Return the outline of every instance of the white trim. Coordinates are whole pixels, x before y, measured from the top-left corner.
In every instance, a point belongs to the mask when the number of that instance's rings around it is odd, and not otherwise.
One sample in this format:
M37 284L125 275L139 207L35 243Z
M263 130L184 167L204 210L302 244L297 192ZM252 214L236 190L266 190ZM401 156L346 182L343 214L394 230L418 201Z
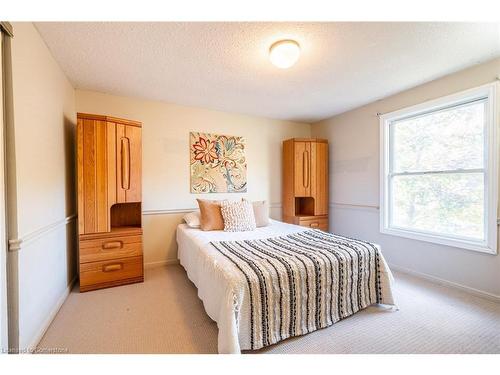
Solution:
M498 295L470 287L443 279L424 273L416 271L403 267L389 263L389 268L392 270L424 279L433 283L441 285L446 286L459 290L496 302L500 302L500 296Z
M499 85L495 82L440 98L385 114L380 116L380 233L408 238L492 254L497 254L497 240L498 218L497 214L498 202L498 156L499 152L497 108L496 90ZM485 173L486 180L485 185L489 194L485 197L485 207L487 207L487 222L485 226L486 240L483 242L460 238L456 236L447 236L408 229L389 227L390 208L389 200L390 190L389 178L391 158L388 148L391 144L389 126L394 121L423 112L430 112L446 105L457 104L473 98L487 96L487 126L485 130L485 138L487 142L485 149L486 158Z
M142 215L160 215L179 214L183 214L191 212L198 210L198 208L181 208L179 209L160 209L144 210L142 211Z
M490 249L486 243L483 244L465 239L454 238L432 233L425 233L422 231L414 231L407 229L384 228L379 231L383 234L393 235L406 238L448 246L490 254L496 254L495 250Z
M22 239L11 239L9 240L8 241L8 251L11 252L19 251L21 248Z
M31 353L35 350L43 337L62 306L71 292L71 291L77 280L78 276L75 275L48 315L47 316L37 333L31 341L31 342L27 348L20 348L25 354ZM26 349L26 352L23 351Z
M387 113L382 114L379 118L383 119L390 118L393 120L413 115L424 111L431 111L435 109L443 107L443 104L446 104L450 102L461 102L470 97L479 96L492 89L497 87L497 82L491 82L477 87L465 90L449 95L424 102Z
M167 266L171 265L175 265L180 264L180 263L179 259L168 259L166 260L153 262L145 263L144 266L145 269L149 269Z
M35 241L44 236L48 233L60 227L65 226L76 219L77 215L76 214L72 214L63 219L57 221L43 227L37 230L24 235L20 236L20 238L24 244Z
M3 86L2 77L0 77L0 242L0 327L0 350L4 350L8 348L8 323L7 318L8 314L7 299L7 244L6 221L6 202L5 179L5 136L4 132L5 128L4 123L4 109ZM2 72L2 53L3 39L1 36L2 33L0 29L0 72Z
M334 207L340 208L357 209L361 209L374 210L378 211L380 208L379 206L375 205L360 204L342 203L331 202L329 205L332 208L336 208Z
M198 210L198 206L194 208L186 208L164 209L158 209L144 210L142 211L142 215L162 215L179 214L183 214L191 212ZM282 207L282 204L279 202L275 203L273 203L269 204L269 208L272 209L278 209Z
M9 246L9 251L19 251L28 244L32 242L36 241L43 237L49 233L61 227L63 227L76 220L77 216L76 213L65 218L47 225L32 232L30 232L18 238L10 239L8 240Z

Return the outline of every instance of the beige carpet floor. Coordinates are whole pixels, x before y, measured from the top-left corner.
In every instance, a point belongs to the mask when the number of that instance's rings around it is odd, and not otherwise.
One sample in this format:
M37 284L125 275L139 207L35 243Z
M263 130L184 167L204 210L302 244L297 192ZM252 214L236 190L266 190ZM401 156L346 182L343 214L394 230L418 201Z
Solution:
M179 265L146 270L145 283L131 285L79 294L77 287L72 291L39 344L40 349L57 348L66 350L70 353L217 353L217 326L205 313L202 303L197 296L195 286L188 280L183 268ZM500 353L500 304L403 274L396 273L396 296L400 310L395 313L379 307L371 307L330 327L299 337L286 340L255 353Z

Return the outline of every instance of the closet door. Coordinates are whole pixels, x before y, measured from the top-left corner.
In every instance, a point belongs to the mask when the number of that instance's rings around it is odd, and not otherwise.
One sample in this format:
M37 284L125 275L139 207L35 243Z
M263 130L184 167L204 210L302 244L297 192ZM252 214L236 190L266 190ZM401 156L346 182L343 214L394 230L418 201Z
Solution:
M79 234L106 232L110 230L109 220L108 173L108 169L109 145L114 143L114 138L110 139L106 122L87 119L78 119L78 127L77 132L78 142L78 175L79 227Z
M314 211L315 215L324 215L328 214L328 169L328 144L324 142L311 142L311 183L312 189L311 193L314 198Z
M117 189L117 203L141 202L141 193L142 195L141 182L142 157L141 148L141 128L134 126L116 124L116 151L117 169L116 167L117 177L116 181Z
M295 141L294 144L294 157L295 161L294 166L294 185L295 197L307 197L311 195L311 143L303 141Z
M0 269L0 348L4 349L8 348L8 325L7 316L8 312L7 305L7 247L5 199L6 197L4 173L5 169L4 162L4 141L5 137L4 130L4 105L3 96L2 79L0 79L0 198ZM2 72L2 44L3 42L2 31L0 31L0 72Z

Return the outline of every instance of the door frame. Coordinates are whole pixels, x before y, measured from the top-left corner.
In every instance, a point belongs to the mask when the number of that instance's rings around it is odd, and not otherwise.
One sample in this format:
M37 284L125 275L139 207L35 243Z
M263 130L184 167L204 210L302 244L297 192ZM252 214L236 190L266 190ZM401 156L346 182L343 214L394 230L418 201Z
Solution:
M5 128L4 119L4 100L3 77L2 73L3 69L2 63L3 47L4 40L3 33L0 32L0 349L2 354L8 349L8 323L7 292L7 247L6 228L5 173L5 141L4 132Z

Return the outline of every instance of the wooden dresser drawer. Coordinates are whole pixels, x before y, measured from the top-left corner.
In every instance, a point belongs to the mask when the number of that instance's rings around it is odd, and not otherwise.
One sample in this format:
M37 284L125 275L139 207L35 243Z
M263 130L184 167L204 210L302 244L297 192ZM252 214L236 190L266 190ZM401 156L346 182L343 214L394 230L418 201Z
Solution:
M316 218L312 217L308 217L306 218L299 218L298 223L298 225L308 227L312 229L319 229L324 231L328 231L329 222L328 217Z
M79 248L80 256L80 263L84 263L91 262L108 260L142 255L142 238L141 234L136 236L127 236L103 238L86 240L81 240Z
M143 281L143 261L142 256L135 257L123 258L107 261L86 263L80 264L80 291L84 292L89 290L141 281Z

